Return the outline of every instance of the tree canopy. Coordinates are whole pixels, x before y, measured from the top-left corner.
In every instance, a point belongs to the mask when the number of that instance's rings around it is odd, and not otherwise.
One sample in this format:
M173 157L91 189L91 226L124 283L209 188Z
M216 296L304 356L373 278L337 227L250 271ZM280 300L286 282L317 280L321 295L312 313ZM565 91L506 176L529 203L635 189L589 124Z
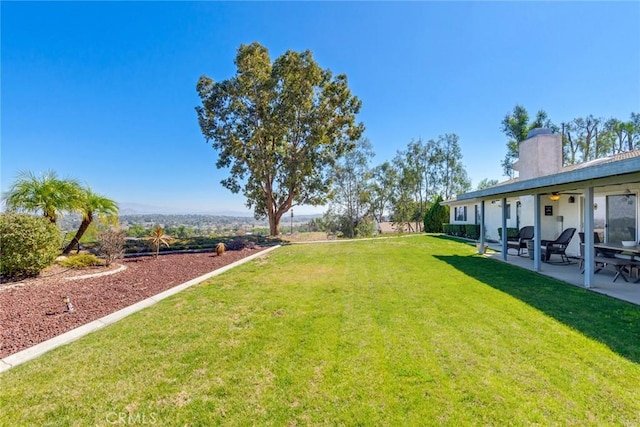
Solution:
M230 168L230 176L220 183L234 193L242 192L257 218L269 217L271 235L278 235L281 216L294 206L302 204L319 205L325 203L331 181L327 171L339 157L352 149L364 130L363 124L355 122L362 103L348 89L346 76L342 74L334 76L330 70L320 68L308 50L303 52L288 51L271 63L267 49L258 43L239 46L235 62L237 69L234 77L217 83L203 74L198 81L197 90L202 102L196 109L202 133L219 155L216 166L220 168Z
M525 140L530 130L542 127L550 128L553 133L562 133L563 163L569 165L588 161L636 149L640 146L640 114L632 112L628 121L612 118L606 119L589 115L582 117L578 117L562 123L558 126L551 122L544 110L539 110L534 120L530 123L528 111L522 105L516 105L511 113L507 114L501 123L501 130L510 139L507 143L507 153L502 163L504 174L509 177L513 176L512 165L518 157L519 143Z
M476 190L479 190L487 188L494 186L498 184L498 180L496 179L492 179L484 178L476 185Z
M336 163L331 172L334 181L332 187L331 208L341 219L343 235L347 237L355 237L359 224L371 214L371 181L372 175L369 163L374 154L371 144L366 138L357 141L356 148L347 153Z
M7 207L11 211L34 211L39 212L52 223L56 223L59 214L64 211L71 211L77 208L82 198L82 188L75 179L60 179L55 171L48 171L39 176L29 171L19 172L16 180L4 197Z
M513 177L513 165L519 156L519 143L525 140L530 130L537 128L548 127L557 133L558 129L549 119L547 113L543 110L538 111L534 120L529 123L529 115L526 109L522 106L517 104L514 108L512 112L506 115L501 123L501 131L510 139L507 143L507 153L502 163L504 175L509 177Z
M562 123L563 148L564 164L574 164L633 150L638 148L640 141L640 114L631 113L630 120L626 121L615 118L605 119L591 115L575 118L567 122Z

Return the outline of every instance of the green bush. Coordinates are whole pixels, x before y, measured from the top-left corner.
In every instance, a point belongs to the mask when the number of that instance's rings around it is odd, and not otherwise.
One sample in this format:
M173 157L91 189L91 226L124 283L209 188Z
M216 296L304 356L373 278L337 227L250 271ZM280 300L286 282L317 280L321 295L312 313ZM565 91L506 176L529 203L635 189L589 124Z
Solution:
M83 268L93 266L99 266L104 265L104 262L93 254L77 254L79 255L74 255L60 261L59 260L59 264L64 267L71 268Z
M24 214L6 213L0 215L0 274L9 277L23 277L36 276L45 268L51 265L60 251L61 241L61 236L57 226L45 218Z
M479 238L480 230L480 226L477 224L443 224L444 234L471 239L475 240Z
M514 239L516 238L519 231L519 229L517 228L511 227L507 227L507 239ZM498 232L500 240L502 240L502 227L498 227Z
M367 218L363 218L358 224L355 229L355 233L357 237L370 237L374 235L376 228L375 222Z
M443 225L449 221L449 207L440 205L443 199L439 195L434 201L425 215L423 220L425 232L434 233L442 233L444 230Z
M465 227L465 237L471 239L477 240L479 237L480 232L480 228L479 225L471 224L466 224Z

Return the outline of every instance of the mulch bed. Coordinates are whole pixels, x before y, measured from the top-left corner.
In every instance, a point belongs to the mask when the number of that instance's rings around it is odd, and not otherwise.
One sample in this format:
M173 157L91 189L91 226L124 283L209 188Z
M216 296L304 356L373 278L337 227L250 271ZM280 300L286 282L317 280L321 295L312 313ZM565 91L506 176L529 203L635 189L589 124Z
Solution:
M162 255L156 259L149 256L125 259L117 265L80 270L67 270L57 267L45 270L39 277L0 284L0 359L138 302L163 291L256 253L265 248L226 251L221 257L212 252ZM122 264L127 269L110 275L72 280L68 277L104 272L117 269ZM68 295L75 310L70 313L66 311L66 305L61 299Z

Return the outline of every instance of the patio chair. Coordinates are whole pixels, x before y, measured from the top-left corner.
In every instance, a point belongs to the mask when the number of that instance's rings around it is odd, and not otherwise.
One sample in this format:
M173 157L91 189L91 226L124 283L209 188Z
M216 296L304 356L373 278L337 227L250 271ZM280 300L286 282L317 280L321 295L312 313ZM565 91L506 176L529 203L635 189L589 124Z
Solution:
M580 244L580 267L581 273L584 273L584 232L579 232ZM615 256L615 251L610 251L606 249L595 248L595 256L598 257L607 257L607 258ZM596 268L594 273L598 273L606 264L596 261ZM594 232L594 238L593 243L596 244L601 243L601 241L598 232Z
M526 226L521 228L515 238L511 238L514 240L507 240L507 253L509 249L513 249L517 250L517 255L520 256L521 250L527 248L527 241L533 240L534 234L534 226Z
M563 263L570 264L570 262L565 252L576 230L575 228L566 228L560 235L557 239L552 241L548 240L541 240L541 249L543 256L543 261L548 262L552 254L556 254L560 255Z

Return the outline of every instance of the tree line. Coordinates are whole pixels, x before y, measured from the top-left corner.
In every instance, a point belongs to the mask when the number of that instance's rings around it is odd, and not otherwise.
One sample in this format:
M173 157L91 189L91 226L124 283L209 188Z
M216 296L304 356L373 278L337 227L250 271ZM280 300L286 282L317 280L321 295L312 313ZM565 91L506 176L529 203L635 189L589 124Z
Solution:
M585 162L599 158L605 157L640 148L640 114L632 112L629 119L625 121L617 118L605 118L588 115L584 117L577 117L557 124L551 121L544 110L539 110L531 122L528 111L522 106L517 104L512 111L506 115L501 123L501 130L509 139L507 143L507 152L502 163L504 176L513 177L513 164L518 157L518 144L526 139L530 130L537 128L548 128L554 133L562 133L563 161L565 166Z
M462 156L458 136L454 134L446 134L425 142L421 139L410 141L404 150L399 150L391 161L385 161L379 165L371 166L371 160L374 156L370 141L362 139L357 142L355 148L337 161L330 174L334 179L329 196L329 210L321 220L315 220L327 231L339 231L347 237L370 234L372 230L372 221L381 222L388 220L410 231L421 231L426 211L438 196L450 197L455 194L470 190L471 184L461 160Z

